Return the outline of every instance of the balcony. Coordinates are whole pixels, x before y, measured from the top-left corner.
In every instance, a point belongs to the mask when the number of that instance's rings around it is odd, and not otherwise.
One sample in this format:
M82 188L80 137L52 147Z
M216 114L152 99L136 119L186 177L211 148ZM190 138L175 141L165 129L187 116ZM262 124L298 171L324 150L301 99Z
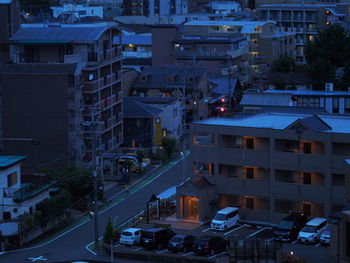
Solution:
M276 169L287 170L294 170L297 166L299 170L311 171L316 172L320 172L320 174L323 170L323 166L319 164L325 163L325 159L324 155L316 154L291 153L285 152L279 152L275 151L273 159L274 163Z
M47 190L58 182L54 181L48 181L50 182L42 183L26 183L22 184L22 187L14 191L11 189L13 191L4 191L4 198L12 198L14 202L19 203L20 203L29 199L33 198L39 194Z
M98 91L100 87L99 84L99 80L92 80L94 81L85 82L84 87L83 89L84 93L94 93Z
M82 55L80 52L79 54L75 54L67 55L64 56L64 63L79 63L83 61Z
M189 51L185 50L176 50L176 56L183 59L191 59L195 56L199 59L203 59L218 58L218 59L222 58L226 58L229 56L233 58L235 58L248 53L248 48L240 48L242 49L232 50L221 50L223 51L211 49L209 50L198 50L194 51L190 50Z
M124 57L139 58L151 58L152 56L152 52L150 51L124 51L122 52Z

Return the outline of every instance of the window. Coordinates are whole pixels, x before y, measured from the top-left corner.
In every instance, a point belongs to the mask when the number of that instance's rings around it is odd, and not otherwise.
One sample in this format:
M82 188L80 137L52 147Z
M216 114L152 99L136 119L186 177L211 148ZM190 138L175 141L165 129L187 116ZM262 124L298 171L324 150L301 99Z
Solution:
M7 177L8 183L8 187L10 187L16 184L17 184L18 180L17 176L17 172L14 172L10 174Z
M303 153L306 154L311 154L311 143L309 142L303 142Z
M252 138L245 138L246 148L249 149L254 149L254 139Z
M247 197L246 200L246 208L249 209L254 209L254 198Z
M333 98L332 103L332 113L339 113L339 98Z
M346 235L345 233L346 238L345 251L347 257L350 257L350 222L346 222L346 226L345 224L346 230Z
M188 82L191 83L195 82L194 81L194 77L193 76L189 76L188 78Z
M249 179L254 179L254 168L252 167L246 167L246 178Z
M5 212L3 212L3 220L10 220L11 218L11 212L7 211Z
M311 184L311 173L305 173L304 171L303 176L303 184Z
M350 97L346 97L345 100L345 113L350 113Z

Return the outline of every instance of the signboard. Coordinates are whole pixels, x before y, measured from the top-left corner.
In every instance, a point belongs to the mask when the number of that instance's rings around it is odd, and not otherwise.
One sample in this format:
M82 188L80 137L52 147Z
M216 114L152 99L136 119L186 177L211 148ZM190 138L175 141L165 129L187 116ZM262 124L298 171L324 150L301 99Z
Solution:
M156 117L154 120L155 132L155 143L158 147L159 146L161 145L162 137L162 130L161 121L160 117Z

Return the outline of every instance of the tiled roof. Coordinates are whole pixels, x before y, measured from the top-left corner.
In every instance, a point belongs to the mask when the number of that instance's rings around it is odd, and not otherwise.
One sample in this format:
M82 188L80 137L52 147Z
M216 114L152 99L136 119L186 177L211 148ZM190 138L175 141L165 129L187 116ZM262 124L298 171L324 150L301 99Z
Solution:
M13 165L18 163L26 158L26 156L0 156L0 168L6 168Z
M124 97L123 100L123 117L126 118L152 118L157 116L163 111L157 107L155 107L142 103L131 97Z

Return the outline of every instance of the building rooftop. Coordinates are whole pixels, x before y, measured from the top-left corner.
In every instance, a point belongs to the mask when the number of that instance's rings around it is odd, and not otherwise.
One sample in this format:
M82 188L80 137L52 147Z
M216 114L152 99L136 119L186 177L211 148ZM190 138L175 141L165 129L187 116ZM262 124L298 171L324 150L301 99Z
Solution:
M26 158L26 156L0 156L0 168L6 168L14 165L20 162Z
M0 0L0 4L8 4L12 2L12 0Z
M145 104L170 104L177 100L176 98L170 97L132 97L139 101Z
M244 105L269 106L290 106L292 95L289 93L269 93L261 92L251 93L249 92L244 94L240 103L240 105Z
M140 45L152 45L152 37L150 33L146 33L148 34L127 35L126 35L119 37L115 37L113 40L113 44L118 45L118 44L122 44L127 45L127 44Z
M215 77L211 76L209 77L208 78L208 82L210 82L216 86L211 89L211 91L212 93L218 95L226 95L230 93L231 96L233 94L238 82L237 78L228 78L227 76L219 77ZM230 84L229 86L229 82L230 80ZM231 90L228 89L232 88L231 89Z
M286 129L294 123L299 120L300 120L308 127L315 131L318 131L334 133L350 133L350 116L333 115L319 114L318 115L298 113L287 113L269 112L254 115L250 115L240 116L240 118L212 118L196 122L193 124L205 124L209 125L230 126L242 127L257 128L271 129L280 130ZM322 125L318 122L308 119L308 118L312 116L316 116L325 125ZM328 125L329 129L324 128Z
M346 95L350 96L350 92L346 91L338 91L328 92L324 91L308 90L266 90L263 92L273 94L288 94L304 96L341 96Z
M124 97L123 100L123 117L126 118L152 118L159 115L162 111L160 108L148 105L141 102L140 102L132 97Z
M273 4L259 5L259 9L264 8L278 7L279 8L296 8L300 9L309 8L314 8L312 9L319 7L335 7L336 5L331 3L329 4L313 4L303 3L302 0L300 4L283 4Z
M184 26L245 26L249 27L254 26L254 27L258 26L262 26L266 24L271 23L275 24L277 22L273 21L229 21L225 20L211 21L197 20L193 20L195 21L191 21L184 24Z
M23 27L16 32L11 39L12 41L22 43L58 43L81 42L86 42L97 41L101 37L104 32L111 27L109 25L103 26L90 26L85 24L85 26L81 26L81 25L68 27L59 25L51 27Z

